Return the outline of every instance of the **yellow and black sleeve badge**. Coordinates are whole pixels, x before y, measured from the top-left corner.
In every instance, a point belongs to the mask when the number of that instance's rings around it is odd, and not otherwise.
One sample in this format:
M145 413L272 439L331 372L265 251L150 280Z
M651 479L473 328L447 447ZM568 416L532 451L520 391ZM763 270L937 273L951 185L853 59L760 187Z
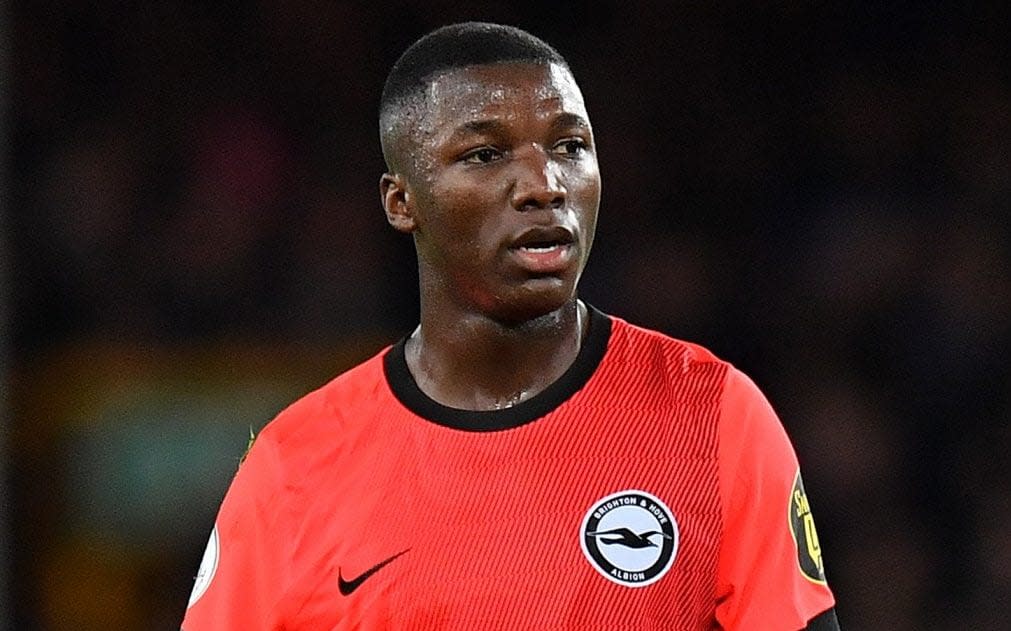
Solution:
M822 585L826 583L822 553L811 510L799 470L797 471L790 499L788 519L790 530L797 547L799 568L804 577L813 582Z

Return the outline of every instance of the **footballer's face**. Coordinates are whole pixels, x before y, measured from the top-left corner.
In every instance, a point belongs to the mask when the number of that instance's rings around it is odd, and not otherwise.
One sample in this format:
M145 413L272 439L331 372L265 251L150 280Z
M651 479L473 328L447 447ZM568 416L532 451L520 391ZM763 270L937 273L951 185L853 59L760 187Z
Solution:
M595 229L601 187L593 137L582 95L570 72L560 65L508 63L461 68L438 76L430 85L425 106L415 122L411 139L402 145L408 153L407 172L383 177L383 196L388 218L395 228L414 235L418 252L423 299L445 299L507 322L522 322L553 312L575 298L576 286L588 257Z

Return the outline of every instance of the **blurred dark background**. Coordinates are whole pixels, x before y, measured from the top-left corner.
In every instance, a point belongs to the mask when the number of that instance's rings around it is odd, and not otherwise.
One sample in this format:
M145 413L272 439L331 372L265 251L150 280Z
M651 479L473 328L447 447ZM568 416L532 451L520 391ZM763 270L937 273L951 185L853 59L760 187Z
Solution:
M1003 629L1011 611L1011 373L1008 360L1011 304L1011 69L1005 8L931 3L593 3L452 2L351 4L322 0L185 2L21 1L0 11L7 58L6 211L1 257L9 290L0 299L7 316L3 463L2 630L177 629L216 510L249 437L288 402L405 334L417 320L413 245L386 225L379 203L377 105L385 73L402 49L424 32L452 20L487 19L519 25L552 42L568 57L585 94L597 137L605 188L597 241L582 295L603 310L707 346L751 375L771 399L797 446L844 629Z

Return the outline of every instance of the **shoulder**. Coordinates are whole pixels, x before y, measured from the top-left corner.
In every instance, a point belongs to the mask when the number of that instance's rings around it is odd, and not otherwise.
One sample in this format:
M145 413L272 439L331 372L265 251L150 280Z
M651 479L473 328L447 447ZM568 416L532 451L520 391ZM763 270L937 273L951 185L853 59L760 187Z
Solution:
M792 449L781 421L767 398L751 378L739 369L732 367L728 371L723 390L721 414L721 427L722 441L725 446L724 452L734 452L764 447L779 452L789 451L790 460L794 459Z
M280 443L287 442L307 430L312 429L315 424L322 420L329 423L344 416L343 411L366 404L370 398L375 396L376 389L384 384L382 359L388 348L334 378L330 381L296 400L283 410L264 428L264 432Z
M779 445L788 445L783 427L764 394L749 376L731 363L719 357L703 345L671 337L663 333L638 326L611 315L612 331L608 351L608 362L613 370L618 369L637 374L643 379L663 384L665 388L678 394L675 400L717 404L719 413L717 417L723 453L745 449L757 439Z
M722 401L725 416L728 420L746 418L767 422L771 408L763 393L747 374L727 360L723 359L701 344L672 337L664 333L633 324L614 316L608 315L612 323L611 337L608 349L608 360L612 365L635 366L672 377L682 377L688 375L711 375L710 385L717 388L716 396Z
M612 325L612 346L631 353L655 350L659 350L670 356L677 357L679 361L686 363L708 363L727 364L702 345L672 337L664 333L637 325L615 316L609 315Z
M796 477L799 465L792 443L778 415L765 395L749 376L735 367L729 366L722 389L718 426L719 462L720 479L725 501L724 510L731 508L727 504L754 501L762 495L776 498L787 498Z
M726 377L732 366L701 345L672 337L660 332L632 324L622 319L611 316L612 330L607 359L611 365L642 372L646 376L662 379L670 385L679 384L684 387L689 385L710 390L710 396L718 398ZM695 381L695 383L686 383L686 379Z
M608 350L622 356L624 361L635 361L662 360L674 367L682 369L700 365L728 366L729 364L701 345L672 337L664 333L633 324L614 316L609 316L612 322L611 342Z
M386 387L382 367L382 358L388 350L388 346L371 358L339 375L327 383L297 399L280 412L257 434L249 451L249 456L241 469L254 467L272 469L275 476L288 477L292 469L304 466L321 452L321 445L333 445L351 432L356 421L366 417L362 410L374 404Z

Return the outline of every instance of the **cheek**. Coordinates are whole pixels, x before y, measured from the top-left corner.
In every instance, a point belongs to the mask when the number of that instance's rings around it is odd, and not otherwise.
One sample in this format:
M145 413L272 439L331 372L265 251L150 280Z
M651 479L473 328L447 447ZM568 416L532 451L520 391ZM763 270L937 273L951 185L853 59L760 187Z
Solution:
M594 176L588 176L584 188L583 197L587 205L592 207L595 215L596 210L599 205L601 193L601 184L599 178L594 173Z
M570 195L575 196L582 213L589 215L595 220L600 201L601 191L601 181L595 163L572 174L570 181Z
M431 190L430 197L425 205L425 222L422 229L426 237L434 243L438 243L443 252L443 256L466 261L475 261L482 250L481 245L492 238L493 227L489 221L490 213L484 211L488 203L488 189L476 183L455 181L451 182L437 182Z
M573 206L578 215L578 220L582 230L586 248L583 256L588 256L590 247L594 239L601 193L601 183L595 162L591 168L582 169L573 176L570 194L573 198Z
M570 185L570 194L574 193L582 199L599 199L601 184L599 167L595 156L591 154L584 159L569 165L569 169L566 175Z

